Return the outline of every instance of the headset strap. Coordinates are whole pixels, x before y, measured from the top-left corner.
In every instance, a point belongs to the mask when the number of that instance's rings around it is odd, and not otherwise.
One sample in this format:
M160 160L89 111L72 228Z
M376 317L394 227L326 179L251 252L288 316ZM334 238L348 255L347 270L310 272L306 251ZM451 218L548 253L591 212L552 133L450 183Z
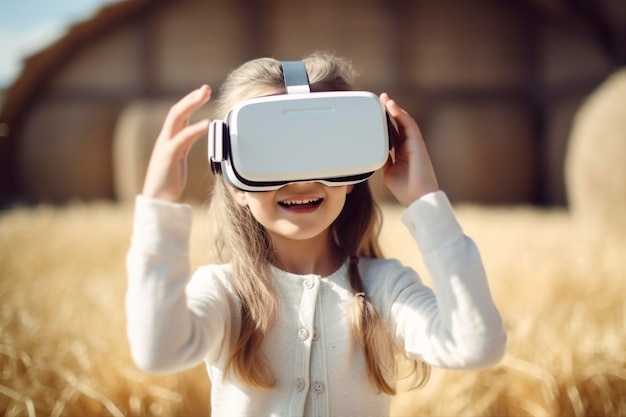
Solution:
M310 89L307 72L304 63L301 61L280 61L281 66L285 83L287 94L295 94L310 93Z

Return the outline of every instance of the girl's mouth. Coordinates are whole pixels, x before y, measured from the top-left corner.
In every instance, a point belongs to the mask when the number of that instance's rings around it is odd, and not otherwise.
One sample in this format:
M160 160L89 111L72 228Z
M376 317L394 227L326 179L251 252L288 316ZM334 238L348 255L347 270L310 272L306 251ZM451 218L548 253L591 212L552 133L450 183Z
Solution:
M293 210L300 210L313 209L317 207L322 203L323 199L321 198L312 198L310 199L298 199L286 200L278 202L280 206L286 209Z

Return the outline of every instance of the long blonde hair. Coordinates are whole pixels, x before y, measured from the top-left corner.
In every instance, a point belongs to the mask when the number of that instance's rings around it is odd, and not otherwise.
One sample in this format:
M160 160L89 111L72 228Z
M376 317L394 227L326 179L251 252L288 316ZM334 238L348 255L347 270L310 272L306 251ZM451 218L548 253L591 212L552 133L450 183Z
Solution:
M259 347L275 322L278 310L278 296L270 275L269 267L273 259L272 245L263 227L258 223L249 210L234 201L223 178L218 178L214 187L210 206L215 224L219 229L215 235L218 261L232 263L231 282L241 302L242 322L239 337L230 352L227 368L252 386L271 388L276 382L267 361ZM368 183L364 182L354 186L341 213L331 226L331 243L346 257L350 259L348 273L351 287L355 294L351 308L351 327L354 340L363 350L367 365L368 377L378 391L393 395L396 391L390 379L396 372L392 341L389 330L379 315L365 290L358 264L359 257L381 258L382 254L377 242L381 221L380 211L373 199ZM221 89L217 105L217 116L223 118L227 111L241 100L265 95L285 93L284 81L279 61L271 58L260 58L246 63L229 74ZM303 59L307 70L311 91L351 91L351 81L355 74L349 62L326 53L318 53ZM414 363L422 367L416 387L427 380L429 368L422 363Z

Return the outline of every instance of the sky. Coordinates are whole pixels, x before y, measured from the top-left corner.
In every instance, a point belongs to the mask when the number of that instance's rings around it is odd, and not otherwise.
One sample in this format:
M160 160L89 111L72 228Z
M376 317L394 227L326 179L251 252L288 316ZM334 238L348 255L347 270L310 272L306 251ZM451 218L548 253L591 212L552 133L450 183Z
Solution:
M63 35L69 26L76 22L83 21L105 4L120 0L0 0L0 89L6 88L18 76L21 69L23 58L30 56L48 45Z

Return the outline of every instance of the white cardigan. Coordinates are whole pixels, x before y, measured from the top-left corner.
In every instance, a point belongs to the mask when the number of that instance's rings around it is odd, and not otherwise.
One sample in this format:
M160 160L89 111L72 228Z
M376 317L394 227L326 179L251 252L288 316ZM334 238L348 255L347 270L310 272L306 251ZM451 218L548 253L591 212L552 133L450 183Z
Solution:
M262 346L278 384L272 390L257 390L249 387L224 370L230 347L237 338L241 319L239 301L229 284L229 265L212 265L199 268L189 282L188 244L192 212L189 206L152 200L139 196L136 201L134 232L127 260L128 280L127 300L128 334L133 358L139 367L149 372L164 373L179 371L205 361L211 381L212 416L295 416L299 415L380 416L389 414L389 397L374 390L367 377L363 353L352 341L347 313L352 294L347 277L347 263L329 277L291 274L272 267L272 272L280 294L279 318ZM418 244L433 280L436 292L422 284L414 271L393 260L360 259L360 266L367 293L390 328L396 344L406 355L439 367L454 368L486 367L501 360L506 344L506 336L501 318L492 300L479 254L473 241L464 235L443 192L426 195L411 205L401 217Z

